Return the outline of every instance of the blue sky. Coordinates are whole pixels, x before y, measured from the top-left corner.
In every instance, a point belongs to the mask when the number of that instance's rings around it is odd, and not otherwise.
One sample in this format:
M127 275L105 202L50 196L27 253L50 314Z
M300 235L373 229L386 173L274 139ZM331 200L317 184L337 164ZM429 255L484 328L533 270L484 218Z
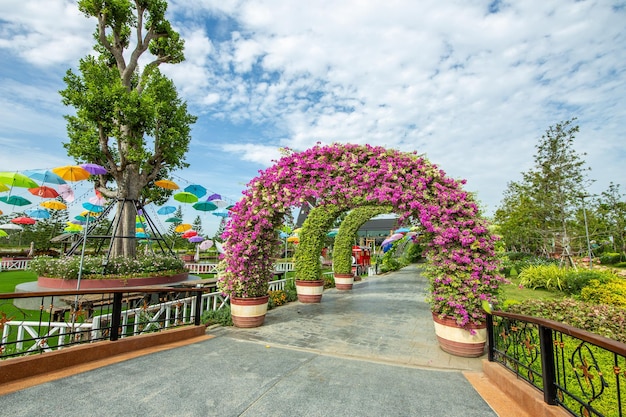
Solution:
M168 18L186 41L185 63L160 68L172 79L198 119L187 159L191 166L174 178L182 187L195 182L236 202L247 182L278 158L280 146L302 151L318 142L366 143L422 153L451 177L467 179L466 189L476 192L488 215L494 212L509 181L518 180L533 164L534 145L549 126L576 116L581 129L574 144L592 170L589 176L596 181L588 192L600 193L612 182L625 184L626 148L623 141L626 115L626 1L456 1L348 0L296 2L290 0L240 1L169 1ZM62 106L59 94L64 73L91 51L95 21L80 15L73 0L3 0L0 11L0 171L50 168L71 163L61 144L67 139L63 116L73 110ZM205 231L212 232L218 221L204 214ZM185 207L185 216L191 219L198 213Z

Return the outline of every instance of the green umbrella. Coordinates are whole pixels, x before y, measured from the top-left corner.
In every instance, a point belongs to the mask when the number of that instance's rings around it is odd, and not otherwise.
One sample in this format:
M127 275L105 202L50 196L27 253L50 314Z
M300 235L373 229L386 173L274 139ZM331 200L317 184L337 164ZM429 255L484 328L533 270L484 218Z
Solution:
M25 175L14 172L0 172L0 183L2 183L14 187L31 188L35 188L39 186L35 181Z
M179 192L173 196L175 200L176 200L183 203L194 203L198 201L198 197L195 195L189 192Z
M171 217L167 219L166 218L165 222L178 223L182 223L182 219L177 217Z
M31 204L31 201L27 200L27 199L20 196L2 196L1 198L0 196L0 201L1 201L7 204L15 206L23 206Z

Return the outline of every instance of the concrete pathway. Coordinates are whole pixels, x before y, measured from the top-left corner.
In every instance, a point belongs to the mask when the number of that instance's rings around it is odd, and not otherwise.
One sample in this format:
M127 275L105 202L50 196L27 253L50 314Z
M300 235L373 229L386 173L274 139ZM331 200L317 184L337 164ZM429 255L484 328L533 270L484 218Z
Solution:
M155 353L35 386L2 396L2 414L13 416L212 416L401 416L493 417L497 415L474 389L460 371L481 371L481 359L465 359L446 354L438 348L429 309L424 300L427 283L413 266L394 273L366 278L351 291L326 290L320 304L303 304L296 302L269 311L264 326L253 329L219 328L208 330L213 338L189 345Z

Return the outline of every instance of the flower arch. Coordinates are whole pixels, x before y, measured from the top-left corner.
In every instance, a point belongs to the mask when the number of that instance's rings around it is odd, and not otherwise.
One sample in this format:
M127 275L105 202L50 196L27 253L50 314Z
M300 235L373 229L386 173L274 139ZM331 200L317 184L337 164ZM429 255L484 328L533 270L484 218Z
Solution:
M275 257L279 254L281 246L278 236L278 229L290 208L314 200L318 206L331 204L345 210L365 205L391 205L401 221L408 219L419 221L430 238L427 248L427 256L431 264L429 275L431 282L431 309L436 314L453 318L462 326L484 321L484 313L481 307L482 300L495 303L498 284L504 280L498 273L498 265L494 251L495 238L489 234L487 227L470 195L461 188L464 183L447 177L443 171L416 153L409 153L368 145L342 144L318 145L305 151L291 154L282 158L251 181L241 200L233 207L231 219L224 234L225 242L225 271L218 284L222 291L234 297L257 297L266 295Z

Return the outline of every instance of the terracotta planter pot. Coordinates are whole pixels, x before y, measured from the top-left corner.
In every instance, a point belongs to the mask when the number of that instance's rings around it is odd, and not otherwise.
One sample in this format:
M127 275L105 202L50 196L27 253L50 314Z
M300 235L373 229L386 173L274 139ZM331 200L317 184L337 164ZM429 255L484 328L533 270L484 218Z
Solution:
M159 276L139 278L119 279L83 279L80 283L80 289L101 289L127 287L167 285L187 280L188 276L187 272L179 274L166 276ZM58 278L38 277L37 283L39 287L55 289L76 289L78 284L78 280L66 280Z
M353 274L346 274L334 273L335 286L337 290L352 290L355 278Z
M459 326L454 319L446 317L440 319L434 312L433 315L435 330L441 349L456 356L467 357L478 357L484 354L487 336L486 324L478 325L471 325L466 329ZM475 334L472 334L469 329L474 330Z
M324 280L316 280L310 281L300 280L296 280L296 290L299 301L303 303L320 303L322 296L324 288Z
M234 297L230 299L231 311L231 315L234 326L241 328L249 328L258 327L263 325L268 306L269 295L261 297L239 298Z

